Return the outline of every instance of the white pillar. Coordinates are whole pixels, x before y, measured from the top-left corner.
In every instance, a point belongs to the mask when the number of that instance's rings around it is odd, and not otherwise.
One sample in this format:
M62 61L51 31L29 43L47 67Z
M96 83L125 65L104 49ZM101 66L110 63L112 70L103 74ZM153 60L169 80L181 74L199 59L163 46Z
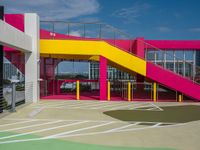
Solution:
M25 53L25 96L26 102L37 102L39 99L39 91L40 93L39 86L39 60L40 56L39 49L39 37L40 39L39 32L39 28L40 30L39 23L39 17L37 14L31 13L26 13L25 16L25 33L30 36L32 37L32 53Z

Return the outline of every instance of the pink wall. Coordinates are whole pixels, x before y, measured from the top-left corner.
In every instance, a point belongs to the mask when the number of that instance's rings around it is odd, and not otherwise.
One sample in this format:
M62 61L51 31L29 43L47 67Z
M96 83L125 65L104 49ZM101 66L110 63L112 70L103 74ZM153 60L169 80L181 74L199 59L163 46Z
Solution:
M158 48L163 49L188 49L195 50L193 49L200 50L200 40L146 40L144 41ZM151 48L150 46L147 47Z
M25 64L24 66L25 61L24 57L25 57L23 53L19 51L9 47L4 46L4 54L7 59L14 65L23 73L25 72ZM4 17L5 22L6 22L19 30L24 32L24 15L20 14L6 14Z
M162 84L175 90L181 92L186 95L196 99L200 101L200 86L194 83L190 80L182 77L172 72L173 71L166 70L159 66L157 66L150 62L147 62L147 72L146 74L147 78L151 78L150 79Z
M4 18L5 22L6 22L19 30L24 32L24 15L20 14L5 14ZM4 51L17 51L13 49L8 47L4 46Z
M24 32L24 15L22 14L5 14L4 18L7 23L18 29L19 29L19 30Z

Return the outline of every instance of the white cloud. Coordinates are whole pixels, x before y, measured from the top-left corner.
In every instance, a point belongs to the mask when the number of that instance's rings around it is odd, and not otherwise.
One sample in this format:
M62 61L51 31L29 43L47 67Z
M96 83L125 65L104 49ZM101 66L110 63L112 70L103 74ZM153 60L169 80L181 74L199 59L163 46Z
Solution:
M82 37L80 36L82 36L80 31L70 31L69 35L74 36Z
M131 22L139 23L139 20L138 20L143 14L145 12L150 8L151 8L151 5L147 3L136 3L131 7L127 8L123 8L119 10L114 11L112 14L113 17L121 18L127 23L133 23Z
M188 30L191 32L200 32L200 27L196 27L198 28L192 28Z
M156 29L161 32L170 32L171 30L171 28L163 26L159 27L156 28Z
M38 13L43 20L64 20L73 18L81 16L90 15L98 12L100 8L100 5L97 0L22 0L14 2L12 1L14 0L5 0L0 2L0 4L5 6L6 13L20 13L33 12Z

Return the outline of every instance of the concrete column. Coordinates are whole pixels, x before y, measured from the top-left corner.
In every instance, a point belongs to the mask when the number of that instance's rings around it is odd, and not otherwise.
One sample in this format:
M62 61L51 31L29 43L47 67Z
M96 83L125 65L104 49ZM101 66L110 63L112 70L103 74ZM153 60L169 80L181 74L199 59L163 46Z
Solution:
M100 57L100 62L99 66L100 72L100 78L99 76L100 80L99 78L100 84L100 100L106 100L107 98L107 59L105 57L101 56Z
M39 17L37 14L31 13L26 13L25 16L25 33L30 36L32 37L32 53L25 53L25 82L26 86L25 90L25 97L26 101L33 102L37 102L39 99L39 77L39 61L40 57L39 52L39 27Z

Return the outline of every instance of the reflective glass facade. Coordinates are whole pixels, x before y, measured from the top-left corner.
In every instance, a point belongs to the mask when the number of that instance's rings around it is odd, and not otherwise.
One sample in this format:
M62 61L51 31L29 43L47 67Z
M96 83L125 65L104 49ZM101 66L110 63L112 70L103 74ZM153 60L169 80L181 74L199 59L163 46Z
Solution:
M197 55L196 54L196 50L169 50L159 51L152 49L148 49L146 52L146 59L155 63L165 68L175 72L179 74L193 79L196 73L197 59L196 60Z
M107 72L107 79L112 80L133 80L134 78L134 77L125 72L119 70L113 67L109 66L108 65ZM90 62L90 68L89 66L90 72L90 79L99 79L99 62Z

